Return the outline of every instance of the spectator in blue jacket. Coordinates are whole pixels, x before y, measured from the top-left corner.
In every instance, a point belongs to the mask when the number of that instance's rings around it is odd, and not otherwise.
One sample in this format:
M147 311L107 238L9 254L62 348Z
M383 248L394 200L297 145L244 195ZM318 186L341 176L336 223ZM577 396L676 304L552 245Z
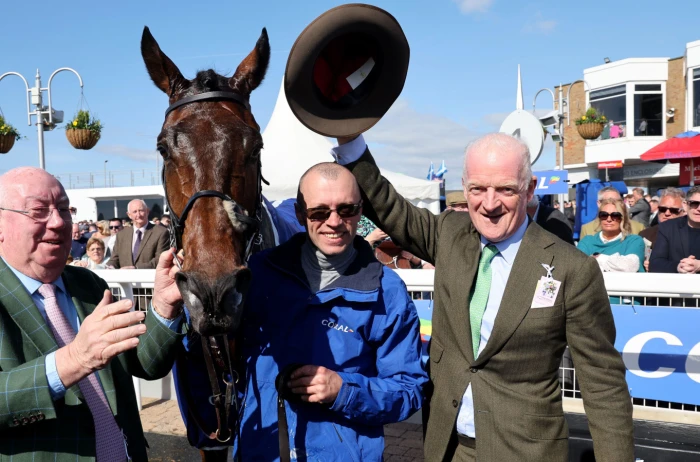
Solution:
M404 284L395 273L378 262L367 242L356 234L362 210L360 191L352 173L335 163L322 163L311 168L301 177L296 208L297 219L306 229L278 247L255 255L250 262L253 278L243 325L245 330L244 354L247 367L247 381L240 436L236 448L240 460L280 460L276 378L285 369L292 371L285 384L295 398L285 401L289 448L292 460L325 460L380 461L384 450L383 425L406 419L421 407L427 376L421 364L421 350L418 315Z

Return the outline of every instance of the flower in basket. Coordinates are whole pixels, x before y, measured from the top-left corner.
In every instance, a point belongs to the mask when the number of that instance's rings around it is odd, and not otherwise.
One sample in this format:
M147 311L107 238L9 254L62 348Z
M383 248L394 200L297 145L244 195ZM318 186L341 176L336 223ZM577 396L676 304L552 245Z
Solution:
M79 110L70 123L66 124L66 130L81 129L86 129L98 135L101 133L103 126L99 119L92 117L88 111L83 110Z
M605 116L597 112L596 109L591 107L587 110L585 114L580 117L580 118L575 120L576 125L586 124L591 123L604 124L608 122Z
M15 137L15 140L20 140L21 136L15 127L14 127L5 121L4 117L0 115L0 135L10 135Z

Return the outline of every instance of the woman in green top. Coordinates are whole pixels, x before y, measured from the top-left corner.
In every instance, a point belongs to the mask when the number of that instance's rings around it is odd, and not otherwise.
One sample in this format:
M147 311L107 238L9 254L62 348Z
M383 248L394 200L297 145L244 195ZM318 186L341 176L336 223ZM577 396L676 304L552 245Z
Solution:
M600 222L596 234L584 237L578 244L578 249L591 256L595 257L600 267L603 272L645 272L643 264L645 256L645 247L643 239L637 235L631 234L630 220L624 202L612 199L603 199L600 204L598 215ZM611 303L620 303L620 297L610 297Z

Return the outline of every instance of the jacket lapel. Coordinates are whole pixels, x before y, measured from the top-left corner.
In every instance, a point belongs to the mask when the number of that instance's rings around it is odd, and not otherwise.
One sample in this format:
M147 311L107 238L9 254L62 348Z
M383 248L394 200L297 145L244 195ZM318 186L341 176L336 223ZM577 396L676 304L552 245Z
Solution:
M13 320L42 355L55 351L58 347L47 323L24 286L2 259L0 259L0 302Z
M148 223L144 232L144 236L143 234L142 239L139 249L139 251L136 256L137 257L133 260L134 265L139 258L148 241L152 234L152 229L155 225Z
M455 284L451 285L450 289L455 288L458 292L454 295L456 300L464 300L464 305L468 308L465 310L457 310L452 314L450 322L454 329L454 337L459 345L462 352L469 362L473 362L474 358L470 319L470 306L471 292L474 288L475 281L479 263L481 256L480 237L473 226L461 228L463 232L468 232L466 243L463 247L463 257L456 262L458 266L455 276L466 281L462 284ZM468 335L464 335L462 326L467 326ZM464 241L456 236L454 241L460 243ZM462 306L461 303L454 306ZM462 262L465 266L461 267Z
M512 335L527 314L538 282L546 273L541 264L553 265L553 253L545 249L555 242L537 225L530 223L521 243L511 270L491 335L485 348L473 364L477 366L487 362L489 358L499 351ZM556 270L553 276L556 280Z
M85 318L94 311L96 305L87 301L91 299L90 294L85 291L84 284L71 272L63 272L63 279L66 289L70 295L77 312L81 326ZM111 365L97 372L113 413L116 414L117 405L114 390L114 383L112 374ZM72 389L81 400L83 399L77 386Z

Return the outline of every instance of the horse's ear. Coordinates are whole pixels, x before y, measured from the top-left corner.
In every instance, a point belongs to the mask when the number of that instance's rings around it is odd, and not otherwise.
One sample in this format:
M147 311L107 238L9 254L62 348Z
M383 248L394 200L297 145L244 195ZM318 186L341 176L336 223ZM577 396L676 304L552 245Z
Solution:
M270 48L267 31L264 27L255 47L251 52L239 65L235 73L229 81L229 86L234 90L247 96L256 88L257 88L264 78L268 67L270 56Z
M158 44L150 32L147 26L144 29L141 42L141 53L149 75L156 86L171 97L184 88L187 81L180 72L178 68L161 50Z

